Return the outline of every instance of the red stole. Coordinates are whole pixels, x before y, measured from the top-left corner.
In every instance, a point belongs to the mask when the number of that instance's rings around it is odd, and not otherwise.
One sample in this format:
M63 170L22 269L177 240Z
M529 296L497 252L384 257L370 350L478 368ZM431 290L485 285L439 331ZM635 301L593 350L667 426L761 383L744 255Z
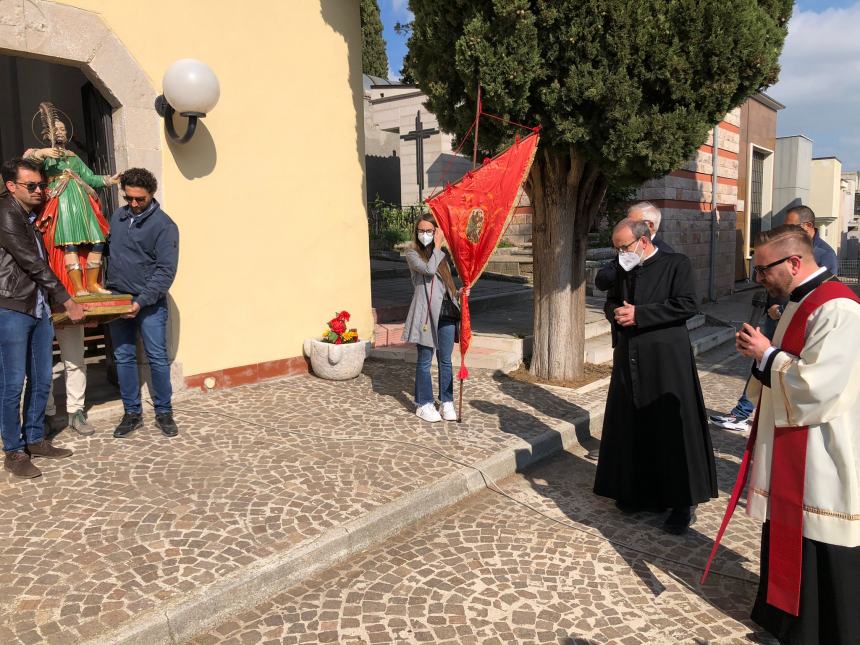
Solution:
M799 615L799 606L802 564L803 505L808 427L775 426L769 491L771 524L769 548L769 568L767 600L769 604L795 616ZM860 302L849 288L838 282L824 282L803 299L794 314L781 342L780 349L799 357L804 347L808 320L818 307L836 298L846 298ZM749 438L730 499L700 583L704 584L720 542L746 483L758 428L758 410L757 406Z

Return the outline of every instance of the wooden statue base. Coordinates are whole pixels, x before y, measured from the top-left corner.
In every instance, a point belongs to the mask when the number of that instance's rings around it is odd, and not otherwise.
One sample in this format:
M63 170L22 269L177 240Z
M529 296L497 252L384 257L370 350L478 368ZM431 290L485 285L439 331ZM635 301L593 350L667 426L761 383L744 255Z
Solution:
M90 323L105 323L132 312L132 296L127 294L92 294L84 296L74 296L73 300L82 305L85 312L85 318L77 323L72 322L65 310L52 314L52 320L55 326L60 326Z

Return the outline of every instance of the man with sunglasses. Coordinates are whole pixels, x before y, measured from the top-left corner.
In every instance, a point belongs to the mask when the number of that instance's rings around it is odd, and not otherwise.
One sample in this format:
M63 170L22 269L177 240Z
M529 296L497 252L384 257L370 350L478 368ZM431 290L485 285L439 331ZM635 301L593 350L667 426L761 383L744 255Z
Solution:
M735 508L749 472L746 513L762 523L759 589L751 618L785 643L854 644L860 633L860 614L857 600L860 595L860 396L860 300L814 259L812 237L800 226L784 225L757 235L754 258L756 278L773 297L789 297L772 341L746 323L735 341L740 354L755 360L750 396L761 401L723 526Z
M32 457L61 458L70 456L73 451L56 447L45 436L45 409L52 378L52 347L54 334L49 303L63 306L72 321L80 321L85 316L82 307L72 299L57 277L48 266L46 250L41 236L34 226L36 210L43 202L46 184L39 165L31 160L16 158L2 164L2 178L8 194L0 198L0 371L0 433L5 453L4 468L16 477L25 478L38 477L42 473L31 461ZM21 395L26 378L22 421L21 414Z
M136 350L138 332L141 336L151 373L151 393L155 409L156 424L165 436L172 437L179 433L172 415L172 391L167 343L168 311L166 297L177 272L179 235L177 226L161 208L154 196L157 189L157 180L149 170L132 167L120 176L120 185L126 204L111 215L108 245L109 260L106 275L106 287L114 292L133 295L133 313L110 323L110 331L124 411L123 418L113 433L115 438L123 438L143 425L142 408Z

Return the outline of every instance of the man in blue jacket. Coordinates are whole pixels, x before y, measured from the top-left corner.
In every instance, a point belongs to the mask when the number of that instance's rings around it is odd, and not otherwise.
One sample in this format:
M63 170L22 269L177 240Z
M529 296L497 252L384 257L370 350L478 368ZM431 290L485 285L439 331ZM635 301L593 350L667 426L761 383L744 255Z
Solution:
M833 276L838 275L838 262L836 253L832 247L820 237L817 231L815 213L809 206L799 206L793 208L786 213L784 224L796 225L801 227L813 243L813 255L816 262L820 267L825 267Z
M140 333L151 371L152 391L157 425L165 436L172 437L179 433L172 416L172 391L167 344L167 329L168 313L166 296L176 274L178 263L179 229L154 198L157 187L156 178L147 169L133 168L121 173L120 186L127 205L113 213L110 220L109 259L106 275L106 287L115 293L130 293L133 297L133 312L109 324L124 413L121 421L114 432L114 437L121 438L143 426L142 410L136 354L136 334Z

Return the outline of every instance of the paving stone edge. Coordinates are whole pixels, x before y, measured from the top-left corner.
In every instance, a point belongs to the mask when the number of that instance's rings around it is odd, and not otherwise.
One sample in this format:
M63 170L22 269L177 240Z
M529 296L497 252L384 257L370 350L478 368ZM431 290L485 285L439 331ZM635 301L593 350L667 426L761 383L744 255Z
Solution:
M388 538L421 519L444 509L485 488L485 475L491 482L497 482L562 450L576 445L580 439L588 436L591 423L598 427L602 423L604 403L600 403L565 420L552 421L551 428L530 442L522 439L468 468L462 468L429 486L419 489L340 526L331 528L315 538L246 567L224 580L169 603L114 631L86 641L86 645L148 645L177 644L214 627L236 614L242 612L353 555ZM585 448L574 450L585 454Z

